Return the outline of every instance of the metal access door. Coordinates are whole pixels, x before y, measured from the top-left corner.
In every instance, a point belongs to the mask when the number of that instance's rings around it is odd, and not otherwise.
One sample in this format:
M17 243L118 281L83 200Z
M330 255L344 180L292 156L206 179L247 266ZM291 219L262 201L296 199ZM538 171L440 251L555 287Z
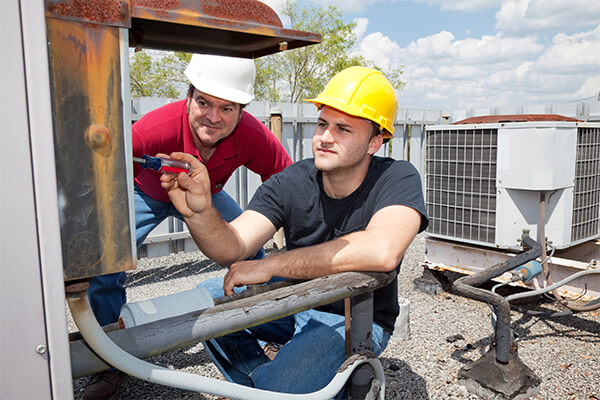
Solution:
M2 59L0 79L2 90L1 110L3 151L1 182L2 189L0 213L0 379L0 398L68 399L73 398L64 301L63 274L54 163L53 140L43 2L8 0L0 2L0 48Z

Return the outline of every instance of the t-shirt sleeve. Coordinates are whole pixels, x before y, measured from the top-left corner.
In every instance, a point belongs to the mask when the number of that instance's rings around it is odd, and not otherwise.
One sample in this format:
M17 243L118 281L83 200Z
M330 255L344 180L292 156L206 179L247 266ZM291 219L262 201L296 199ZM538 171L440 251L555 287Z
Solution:
M387 206L398 205L402 205L412 208L421 214L421 224L419 230L420 233L427 228L429 221L427 214L423 196L423 192L420 175L414 166L408 162L404 161L396 161L386 171L383 177L377 183L373 192L376 194L374 213Z
M285 219L285 212L283 206L286 203L282 197L286 194L284 189L283 191L282 177L278 174L273 176L259 186L246 209L255 211L263 215L272 222L276 230L282 227Z

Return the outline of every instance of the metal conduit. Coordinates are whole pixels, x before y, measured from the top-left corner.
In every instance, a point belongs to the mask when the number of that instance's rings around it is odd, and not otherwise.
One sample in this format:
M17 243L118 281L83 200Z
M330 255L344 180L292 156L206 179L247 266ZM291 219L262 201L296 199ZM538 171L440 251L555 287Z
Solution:
M460 278L454 282L453 286L458 293L468 298L486 302L494 307L494 311L497 317L497 321L495 329L496 355L496 360L500 363L504 364L508 363L509 359L511 339L510 316L510 305L508 301L498 294L477 287L490 280L527 262L537 258L542 254L542 247L535 241L529 237L528 231L524 231L522 238L523 247L530 249L519 254L510 259L485 269L478 273Z
M373 312L373 292L368 292L352 298L351 319L351 354L364 354L372 351L372 334ZM371 380L371 369L367 366L362 366L355 371L352 379L351 394L351 399L364 399L369 391Z

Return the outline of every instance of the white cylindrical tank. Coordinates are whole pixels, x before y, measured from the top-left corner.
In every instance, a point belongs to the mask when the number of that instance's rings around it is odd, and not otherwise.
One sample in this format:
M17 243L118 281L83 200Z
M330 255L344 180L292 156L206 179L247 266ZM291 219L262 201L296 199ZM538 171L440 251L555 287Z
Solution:
M120 313L119 322L123 328L128 328L179 315L208 308L213 306L214 302L209 292L205 288L195 287L193 289L138 302L127 303L122 306Z

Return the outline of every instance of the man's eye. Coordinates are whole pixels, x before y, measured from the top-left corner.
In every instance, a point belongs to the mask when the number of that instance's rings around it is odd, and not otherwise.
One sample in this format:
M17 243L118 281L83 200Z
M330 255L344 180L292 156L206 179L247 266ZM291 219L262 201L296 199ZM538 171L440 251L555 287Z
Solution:
M318 127L323 128L327 126L327 124L323 122L318 122L317 125Z

